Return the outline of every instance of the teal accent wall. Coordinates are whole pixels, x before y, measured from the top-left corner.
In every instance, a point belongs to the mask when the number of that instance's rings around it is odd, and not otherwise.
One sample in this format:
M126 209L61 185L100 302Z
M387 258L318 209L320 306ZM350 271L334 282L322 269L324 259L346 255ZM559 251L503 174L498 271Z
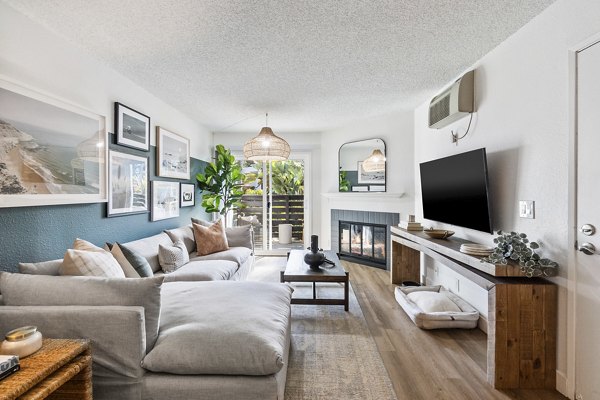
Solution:
M189 224L191 217L206 218L206 214L200 206L200 194L196 191L196 206L180 208L180 217L153 222L150 221L150 213L138 214L107 218L107 203L57 205L51 206L0 208L0 271L16 272L18 262L36 262L61 258L77 237L87 240L99 246L103 246L105 242L125 242L157 234L164 230ZM187 181L156 177L155 173L156 167L155 156L156 152L154 147L148 152L134 150L111 144L110 149L149 158L149 179L195 183L195 174L203 171L207 162L191 158L191 179Z

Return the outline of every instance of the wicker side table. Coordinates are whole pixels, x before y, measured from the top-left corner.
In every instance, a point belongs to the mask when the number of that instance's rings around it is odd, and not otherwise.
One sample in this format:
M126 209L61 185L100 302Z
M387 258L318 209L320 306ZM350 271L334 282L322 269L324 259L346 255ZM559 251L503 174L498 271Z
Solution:
M26 399L30 400L39 399L92 399L92 361L90 345L88 340L63 339L44 339L42 348L37 352L25 358L20 361L21 370L0 381L0 400Z

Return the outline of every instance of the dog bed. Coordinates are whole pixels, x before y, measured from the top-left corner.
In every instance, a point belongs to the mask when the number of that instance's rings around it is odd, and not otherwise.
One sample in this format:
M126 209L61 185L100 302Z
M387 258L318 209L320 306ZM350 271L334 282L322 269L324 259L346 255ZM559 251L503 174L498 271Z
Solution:
M397 301L410 318L419 328L426 329L459 328L467 329L476 328L479 316L479 312L465 301L456 295L444 289L440 286L421 286L419 287L396 287L395 292L395 297Z

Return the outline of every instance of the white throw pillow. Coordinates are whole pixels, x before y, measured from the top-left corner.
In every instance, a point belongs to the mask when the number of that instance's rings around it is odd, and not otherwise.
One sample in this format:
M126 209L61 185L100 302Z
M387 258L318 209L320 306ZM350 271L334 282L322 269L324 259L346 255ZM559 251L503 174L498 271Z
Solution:
M183 240L178 240L171 246L165 246L159 243L159 249L158 253L159 263L164 273L169 273L173 272L182 266L189 262L189 255L186 247Z
M451 300L443 293L430 291L415 291L407 295L408 298L416 304L423 311L427 313L438 312L461 312L462 310Z
M68 249L65 254L64 258L59 270L59 275L84 276L94 276L114 278L126 278L123 270L114 257L108 252L82 239L76 239L73 245L73 249Z

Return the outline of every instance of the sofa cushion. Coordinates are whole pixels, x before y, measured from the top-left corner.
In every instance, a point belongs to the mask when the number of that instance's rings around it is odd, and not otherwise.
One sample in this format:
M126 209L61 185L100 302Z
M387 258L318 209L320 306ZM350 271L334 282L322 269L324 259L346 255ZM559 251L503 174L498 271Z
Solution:
M187 225L189 226L185 226L169 230L163 231L169 236L173 243L179 240L183 241L187 249L187 253L191 253L196 250L196 244L193 229L191 225Z
M58 259L54 260L46 261L34 263L19 263L18 266L19 272L24 274L41 275L59 275L59 269L62 263L63 259Z
M161 296L161 288L163 277L128 279L75 276L50 276L19 274L0 272L0 292L3 296L4 303L8 306L59 306L63 305L102 306L112 305L119 306L144 306L146 337L146 349L151 350L157 337L160 316Z
M158 248L159 244L167 245L171 245L173 242L166 233L162 232L159 234L145 238L121 244L124 247L144 257L149 264L153 272L161 270L158 258Z
M59 275L94 276L118 278L125 278L123 270L115 258L109 252L86 241L78 238L74 241L73 248L66 251L63 261L59 269Z
M282 368L286 343L286 336L290 321L290 305L292 289L287 285L276 283L252 282L175 282L163 284L163 290L160 331L155 347L144 359L142 366L150 371L180 374L268 375L276 373Z
M203 256L199 256L191 257L190 261L222 260L235 261L238 265L238 266L243 264L252 254L251 250L245 247L234 247L227 250Z
M228 280L232 278L238 269L238 264L232 261L220 260L212 260L208 261L191 261L185 265L171 273L164 274L165 282L194 281L211 281ZM159 271L156 275L163 275Z
M158 255L160 265L164 273L171 273L175 271L182 266L189 262L189 254L185 245L182 240L178 240L170 246L166 246L161 244L159 246L159 253Z
M202 256L222 251L228 249L227 239L225 235L225 231L221 222L217 221L209 227L206 227L199 224L193 223L194 236L197 244L197 255Z

